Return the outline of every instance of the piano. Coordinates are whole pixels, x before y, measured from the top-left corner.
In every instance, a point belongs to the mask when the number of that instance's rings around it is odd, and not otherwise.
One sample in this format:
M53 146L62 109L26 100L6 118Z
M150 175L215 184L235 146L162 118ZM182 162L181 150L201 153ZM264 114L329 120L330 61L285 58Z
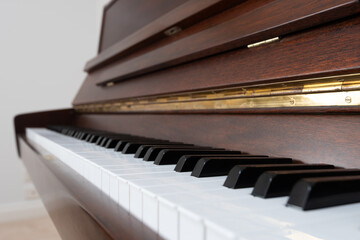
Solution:
M222 0L113 0L104 8L98 55L85 64L87 76L73 102L73 108L17 115L14 120L18 151L62 239L198 239L203 240L228 239L360 239L360 152L359 148L360 120L360 2L356 0L252 0L244 1Z

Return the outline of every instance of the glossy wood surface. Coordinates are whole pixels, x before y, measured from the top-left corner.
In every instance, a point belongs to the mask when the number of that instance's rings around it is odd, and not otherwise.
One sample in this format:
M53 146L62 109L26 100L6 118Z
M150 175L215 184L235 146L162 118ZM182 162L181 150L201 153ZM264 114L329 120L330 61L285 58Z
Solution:
M246 46L248 44L271 38L285 35L297 31L348 16L359 12L360 8L360 4L358 0L325 0L321 1L313 0L308 1L304 4L304 0L263 0L260 5L257 1L248 1L238 6L239 11L242 13L227 21L220 21L217 25L211 26L201 31L191 34L171 43L135 57L119 62L117 61L109 65L107 71L103 71L97 77L100 84L109 81L120 81L128 78L204 57L232 49Z
M41 157L38 153L22 136L20 139L20 147L22 154L24 163L40 195L42 200L62 239L67 240L90 240L113 239L161 239L157 235L132 216L99 190L74 171L57 159L48 160Z
M104 10L102 35L101 37L100 52L135 32L162 15L170 11L187 0L170 0L172 1L164 0L117 0L108 5Z
M188 143L203 146L208 146L242 151L254 154L267 155L277 157L288 157L308 163L326 163L349 167L360 167L360 152L357 148L360 134L360 114L355 112L347 114L311 113L307 114L275 113L211 114L151 114L79 115L76 121L79 126L101 129L121 133L129 133L137 135Z
M281 41L249 49L241 49L224 53L186 64L132 79L107 88L95 86L100 81L96 73L87 77L72 104L81 104L127 98L171 93L228 86L234 86L284 81L302 78L360 72L360 17L357 16L304 31L284 37ZM109 69L103 68L104 74Z
M112 60L128 54L161 39L168 38L164 33L164 31L174 26L178 27L183 30L196 23L204 19L222 11L238 3L236 0L204 0L202 1L194 0L184 1L184 3L169 11L152 21L150 21L144 26L131 34L129 34L121 39L118 37L104 36L108 27L111 29L120 24L126 24L130 21L136 22L138 19L133 19L133 16L128 17L133 20L127 20L116 19L116 24L111 24L114 20L107 24L104 14L102 34L101 33L99 55L87 62L85 69L88 72L100 67ZM111 38L107 41L115 42L112 44L107 43L108 47L102 48L103 38ZM156 5L159 9L164 10L165 5L157 3ZM116 34L116 31L121 31L117 27L113 32L107 30L111 34ZM149 1L145 1L153 5L156 3ZM165 1L168 4L173 1ZM105 12L109 8L105 8ZM117 14L118 17L122 14Z

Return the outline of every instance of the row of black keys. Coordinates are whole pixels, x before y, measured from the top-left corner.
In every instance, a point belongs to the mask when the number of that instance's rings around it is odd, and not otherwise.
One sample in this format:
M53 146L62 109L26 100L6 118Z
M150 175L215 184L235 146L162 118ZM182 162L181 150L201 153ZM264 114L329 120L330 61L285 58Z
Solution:
M264 198L270 198L290 195L288 205L298 206L305 210L314 209L356 202L360 202L360 169L345 169L326 164L296 164L289 158L277 158L260 155L246 155L238 151L231 151L223 149L196 146L189 144L172 142L129 135L112 133L66 126L51 126L47 128L54 131L107 148L112 148L116 151L120 151L124 154L135 154L135 158L141 158L145 161L154 161L154 164L163 165L176 164L175 171L180 172L192 171L192 176L198 177L227 176L224 186L235 189L239 188L254 187L252 195Z

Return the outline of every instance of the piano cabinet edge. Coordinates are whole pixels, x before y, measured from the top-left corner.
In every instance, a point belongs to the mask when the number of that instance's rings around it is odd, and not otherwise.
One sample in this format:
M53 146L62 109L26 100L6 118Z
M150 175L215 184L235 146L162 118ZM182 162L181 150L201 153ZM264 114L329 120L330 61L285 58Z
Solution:
M46 159L39 154L35 146L31 145L26 139L24 134L18 135L19 141L19 145L22 155L22 159L39 193L44 204L62 239L92 240L109 239L161 239L158 235L149 229L123 209L98 189L73 170L65 165L57 159Z
M61 125L72 125L76 116L76 112L72 109L58 109L60 110L55 110L36 112L20 114L14 117L14 127L16 136L25 135L25 129L29 127L45 127L48 125L56 124ZM18 154L21 158L21 153L19 145L18 136L16 140Z

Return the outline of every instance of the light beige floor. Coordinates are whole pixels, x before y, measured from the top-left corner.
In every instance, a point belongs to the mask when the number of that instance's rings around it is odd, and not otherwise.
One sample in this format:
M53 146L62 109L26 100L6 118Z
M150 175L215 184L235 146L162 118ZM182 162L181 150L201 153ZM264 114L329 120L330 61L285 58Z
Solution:
M59 240L61 239L49 217L42 217L38 218L6 223L0 223L0 240Z

